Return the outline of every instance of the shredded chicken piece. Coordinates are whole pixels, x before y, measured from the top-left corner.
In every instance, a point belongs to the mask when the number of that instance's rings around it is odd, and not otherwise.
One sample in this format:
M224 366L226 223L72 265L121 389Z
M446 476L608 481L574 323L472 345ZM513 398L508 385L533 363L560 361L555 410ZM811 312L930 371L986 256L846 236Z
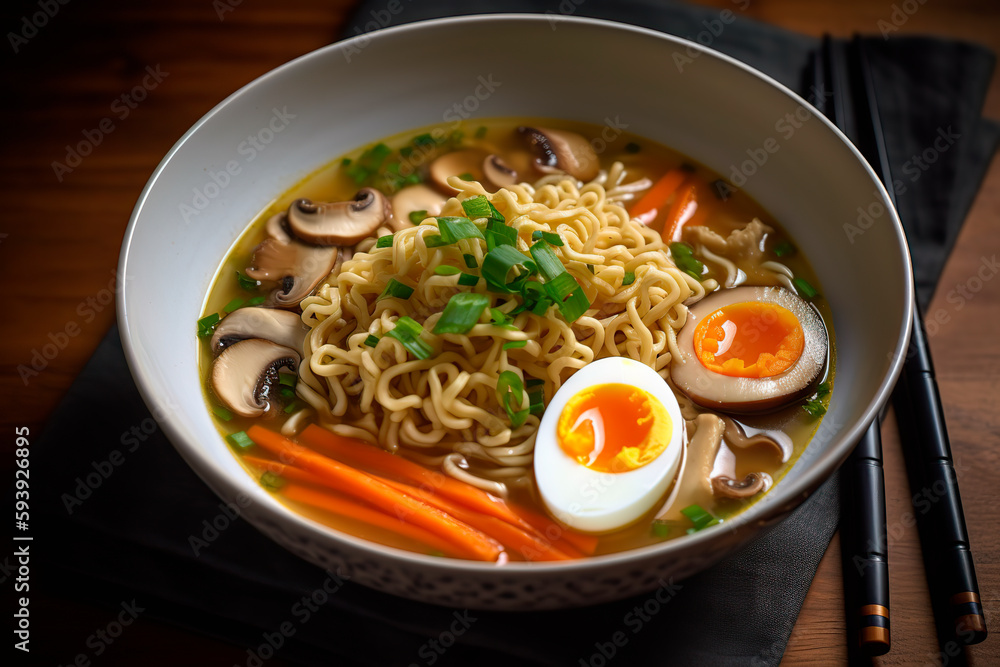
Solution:
M756 258L762 255L761 241L765 235L775 230L761 222L758 218L755 218L742 229L734 230L725 238L716 232L705 226L700 226L685 227L684 232L686 239L690 242L702 244L714 253L729 257Z

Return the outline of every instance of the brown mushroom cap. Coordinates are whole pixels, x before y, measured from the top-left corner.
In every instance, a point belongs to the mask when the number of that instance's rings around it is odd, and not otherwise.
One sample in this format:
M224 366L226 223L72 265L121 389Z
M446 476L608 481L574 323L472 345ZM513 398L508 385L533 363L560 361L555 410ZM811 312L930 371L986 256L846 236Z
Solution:
M275 306L288 308L297 306L301 300L310 294L331 272L337 259L339 250L337 246L309 246L293 240L283 241L273 238L267 238L255 248L252 260L252 266L247 268L245 272L253 280L279 282L280 286L271 297Z
M482 149L463 149L443 154L432 162L429 169L431 180L441 192L450 195L455 194L456 190L447 183L447 179L452 176L461 176L466 175L475 181L482 182L485 178L481 167L487 154Z
M486 179L497 188L507 187L513 185L517 182L517 172L496 154L489 154L483 162L482 170Z
M712 479L713 492L719 496L734 498L749 498L767 488L770 477L765 473L751 472L742 480L738 480L728 477L716 477Z
M242 340L255 338L267 340L298 351L303 349L305 336L309 329L303 323L297 314L289 311L259 307L251 307L238 309L225 317L216 327L210 344L214 355L220 354L225 348Z
M415 211L426 211L427 216L435 216L439 214L446 201L445 197L436 190L424 184L416 184L402 188L392 197L393 221L391 228L395 231L414 225L408 216Z
M387 199L380 191L367 187L360 189L352 200L339 202L315 203L307 199L298 199L289 206L287 213L288 228L294 236L310 244L325 246L335 245L342 246L350 246L372 235L379 226L391 216L392 212Z
M585 182L595 179L599 172L599 161L589 141L578 133L541 127L529 127L521 126L517 131L527 138L530 146L535 153L535 166L544 173L557 173L564 172L577 179Z
M295 372L301 359L300 352L270 341L259 339L247 339L233 344L226 348L213 362L210 380L211 387L217 398L234 413L244 417L258 417L270 410L269 386L277 380L278 368L285 367Z

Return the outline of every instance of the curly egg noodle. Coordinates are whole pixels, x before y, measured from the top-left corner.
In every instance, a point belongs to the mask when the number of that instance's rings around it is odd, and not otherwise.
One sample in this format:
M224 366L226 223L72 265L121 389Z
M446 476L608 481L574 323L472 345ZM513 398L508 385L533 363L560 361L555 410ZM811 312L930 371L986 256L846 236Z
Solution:
M513 317L513 329L491 324L489 308L467 334L431 334L452 294L470 290L488 295L491 306L509 314L520 302L518 296L488 292L484 279L471 288L458 285L458 275L437 275L434 268L445 264L478 275L478 269L466 269L465 253L474 256L479 267L488 248L481 239L464 239L452 245L428 248L423 238L439 232L435 217L394 234L393 245L358 253L303 303L303 320L311 327L305 345L299 393L310 404L322 424L336 433L360 438L416 459L490 491L504 494L507 483L520 483L529 478L539 418L533 415L514 430L497 396L498 375L509 369L526 381L543 380L546 402L574 371L603 356L629 356L665 374L672 355L677 353L676 332L687 319L687 305L705 296L703 284L676 268L659 233L633 220L603 185L621 180L623 169L619 163L594 181L583 185L567 177L511 186L490 194L480 184L453 177L448 181L459 193L447 203L441 215L464 215L460 201L484 194L517 232L517 249L527 254L534 230L557 233L565 245L551 248L586 292L591 308L571 326L552 305L542 317L526 310ZM435 351L425 361L412 358L400 342L385 335L404 314L424 325L423 338ZM392 278L415 289L409 298L379 297ZM502 349L509 341L525 341L524 347ZM365 345L370 335L380 338L375 348ZM634 283L622 285L627 273L634 273Z

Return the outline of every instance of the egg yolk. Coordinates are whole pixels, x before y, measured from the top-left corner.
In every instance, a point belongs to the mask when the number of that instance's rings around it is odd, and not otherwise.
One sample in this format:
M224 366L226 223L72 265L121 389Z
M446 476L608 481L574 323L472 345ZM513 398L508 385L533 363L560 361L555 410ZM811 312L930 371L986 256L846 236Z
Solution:
M801 356L804 346L804 332L797 318L791 311L777 304L753 301L731 304L716 310L701 321L694 331L693 340L696 356L704 367L718 374L735 377L762 378L777 375L789 369Z
M562 411L557 426L557 440L565 453L583 465L595 471L617 473L636 469L652 461L666 449L672 435L672 423L669 413L658 399L638 387L614 383L594 386L579 392L569 399Z

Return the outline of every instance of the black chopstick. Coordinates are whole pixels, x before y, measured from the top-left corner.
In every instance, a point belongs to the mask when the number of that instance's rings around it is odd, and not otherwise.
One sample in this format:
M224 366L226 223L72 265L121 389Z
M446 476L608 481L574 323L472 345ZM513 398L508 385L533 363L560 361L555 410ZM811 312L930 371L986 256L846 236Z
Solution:
M883 655L890 650L889 589L885 494L879 419L875 418L869 426L842 469L841 484L841 546L848 634L851 648L869 656ZM814 104L826 115L853 141L857 142L858 128L845 51L834 47L831 37L825 36L814 63ZM827 104L825 93L832 93L832 104Z
M985 640L987 632L946 426L928 345L919 309L914 307L912 332L903 369L893 395L912 497L930 500L929 506L914 507L934 613L942 636L956 638L964 644L974 644ZM857 36L851 41L848 65L864 106L855 108L858 139L854 142L879 174L895 206L893 183L868 55L864 43Z

